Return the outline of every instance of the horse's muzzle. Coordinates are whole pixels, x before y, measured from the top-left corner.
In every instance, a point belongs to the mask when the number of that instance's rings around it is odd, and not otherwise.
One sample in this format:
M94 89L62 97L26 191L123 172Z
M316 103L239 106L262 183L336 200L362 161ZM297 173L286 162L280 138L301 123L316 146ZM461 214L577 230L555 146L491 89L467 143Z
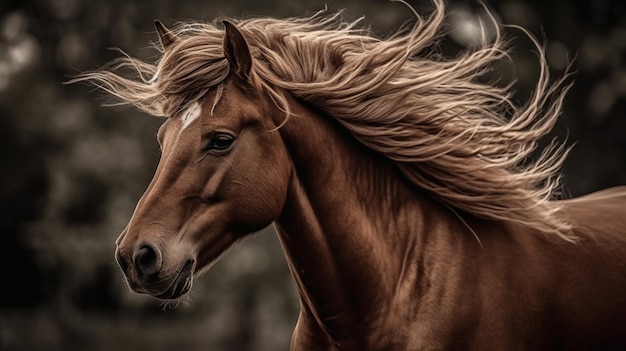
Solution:
M156 246L149 244L144 244L132 254L132 264L138 276L143 279L150 280L155 278L162 266L162 253ZM131 264L124 256L121 251L119 245L115 251L115 257L118 264L127 278L129 278L131 273Z
M155 246L150 244L143 244L133 255L133 262L136 269L140 276L148 280L155 278L158 274L161 268L162 264L162 254L160 250Z
M193 276L194 260L189 259L185 264L179 271L171 285L162 293L154 296L158 298L165 299L175 299L180 297L186 293L191 289L193 281Z
M116 248L115 253L116 260L124 274L130 288L135 292L149 294L158 298L165 299L176 299L188 292L192 286L195 260L188 259L176 269L167 271L163 267L163 255L159 248L154 245L148 244L143 244L129 256L131 260L127 259L119 246Z

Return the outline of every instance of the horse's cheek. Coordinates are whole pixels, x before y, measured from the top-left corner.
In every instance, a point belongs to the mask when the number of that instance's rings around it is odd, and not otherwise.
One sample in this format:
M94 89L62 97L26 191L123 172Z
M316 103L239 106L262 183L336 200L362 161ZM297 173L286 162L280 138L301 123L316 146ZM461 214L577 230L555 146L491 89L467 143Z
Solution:
M251 207L259 209L264 212L264 215L270 217L268 224L277 218L284 206L290 173L290 166L289 157L285 148L281 141L270 138L267 140L263 140L259 142L259 146L264 145L271 145L271 147L257 147L258 152L255 156L254 169L252 185L247 190Z
M249 198L245 200L245 211L249 219L254 219L257 225L264 227L268 225L278 217L284 204L286 185L282 179L282 173L280 169L269 169L264 172L261 172L256 175L258 182L258 187L248 188L245 195Z

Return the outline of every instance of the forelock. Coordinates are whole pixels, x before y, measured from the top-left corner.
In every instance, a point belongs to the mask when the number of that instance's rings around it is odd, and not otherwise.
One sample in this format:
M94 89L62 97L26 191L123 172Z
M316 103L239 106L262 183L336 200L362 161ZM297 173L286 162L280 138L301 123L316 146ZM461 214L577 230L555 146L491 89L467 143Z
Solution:
M164 100L163 111L166 116L172 116L180 113L188 108L193 103L198 101L227 78L229 71L229 65L223 53L221 43L223 32L218 33L207 26L202 28L197 26L183 26L178 30L180 39L167 48L157 66L157 73L153 79L156 88L161 94Z

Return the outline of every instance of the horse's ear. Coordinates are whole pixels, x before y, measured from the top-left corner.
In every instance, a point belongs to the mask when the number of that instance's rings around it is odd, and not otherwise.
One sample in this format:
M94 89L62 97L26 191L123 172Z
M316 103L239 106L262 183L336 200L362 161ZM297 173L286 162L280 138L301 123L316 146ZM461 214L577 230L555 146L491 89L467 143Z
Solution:
M160 20L154 20L154 24L159 37L160 44L164 50L179 39L177 36L167 28L165 26Z
M225 27L225 33L223 45L223 48L225 56L230 63L231 69L238 77L245 81L247 81L252 65L252 61L250 51L247 43L243 35L234 23L229 22L231 21L224 20L223 23Z

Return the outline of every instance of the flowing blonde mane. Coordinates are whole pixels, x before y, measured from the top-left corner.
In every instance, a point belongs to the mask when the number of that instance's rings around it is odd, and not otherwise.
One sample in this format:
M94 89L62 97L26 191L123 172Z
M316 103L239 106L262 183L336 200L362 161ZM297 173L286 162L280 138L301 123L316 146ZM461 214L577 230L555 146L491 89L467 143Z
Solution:
M283 19L262 18L237 21L250 47L254 62L251 73L252 82L272 99L289 117L290 111L286 96L290 95L318 108L334 118L364 145L392 160L407 179L448 206L487 219L514 222L569 239L569 224L557 215L559 203L551 201L558 186L558 173L567 153L563 146L554 143L535 159L531 157L540 138L549 133L560 113L567 86L563 83L564 77L551 84L542 48L531 36L539 53L540 75L532 96L524 106L516 106L511 99L511 86L500 87L479 81L492 69L495 62L507 58L505 42L499 33L493 41L453 58L444 58L433 53L432 47L441 36L444 9L443 0L435 0L435 10L426 18L418 17L414 26L404 28L386 39L375 38L357 22L343 21L340 13L332 14L322 11L311 17ZM173 116L214 88L220 88L230 70L222 50L223 30L214 24L180 24L175 32L180 39L167 48L156 65L125 56L106 69L85 74L78 80L87 80L148 113L159 116ZM121 72L131 67L131 74Z

